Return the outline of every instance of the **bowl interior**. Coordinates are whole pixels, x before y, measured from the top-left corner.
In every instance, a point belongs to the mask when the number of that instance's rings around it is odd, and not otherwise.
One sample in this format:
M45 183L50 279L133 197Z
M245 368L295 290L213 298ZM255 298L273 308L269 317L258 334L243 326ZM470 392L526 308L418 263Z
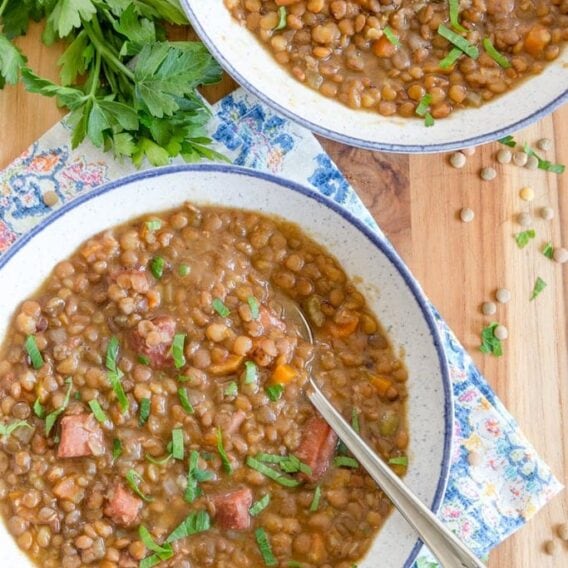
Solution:
M434 127L426 128L422 120L396 117L384 117L375 112L356 111L323 96L292 78L286 70L277 64L269 52L251 32L233 19L221 0L181 0L182 4L195 30L217 60L239 84L281 113L323 136L356 146L395 152L415 153L443 151L482 143L500 138L541 118L568 99L568 49L564 49L560 56L539 75L525 81L512 91L482 106L454 113L448 118L436 121Z
M369 303L389 333L395 347L402 351L409 371L410 466L406 481L424 502L435 509L439 506L447 481L451 438L452 410L447 367L435 326L422 295L406 270L385 242L333 203L295 184L269 176L230 166L203 165L199 166L177 166L141 173L104 186L67 204L15 245L0 261L0 275L3 293L0 308L0 341L4 337L9 322L17 305L36 290L57 262L69 256L81 242L98 232L136 216L177 206L187 200L197 203L219 204L276 214L296 223L335 255L351 277L358 277ZM416 535L398 514L393 514L381 531L361 568L377 566L377 559L381 559L381 565L396 567L409 564L418 550ZM6 530L0 530L0 561L2 566L23 566L26 562Z

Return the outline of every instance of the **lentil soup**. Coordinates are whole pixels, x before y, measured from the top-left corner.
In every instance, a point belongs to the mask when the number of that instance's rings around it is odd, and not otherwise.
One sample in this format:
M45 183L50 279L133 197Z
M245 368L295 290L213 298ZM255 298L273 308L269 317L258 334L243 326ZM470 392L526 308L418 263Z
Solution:
M285 566L349 568L364 556L392 506L302 394L310 368L319 379L325 393L400 476L407 469L406 370L362 296L333 257L295 225L257 213L187 204L174 210L144 217L99 234L86 242L68 259L58 264L39 291L19 306L0 353L0 424L3 435L0 452L0 509L9 531L33 561L44 568L92 566L118 568L162 566L171 568ZM304 342L296 323L281 309L284 295L301 305L314 329L314 345Z
M425 117L426 126L458 109L476 107L513 88L523 79L540 73L547 63L556 59L568 38L568 5L566 0L443 0L439 2L418 2L414 0L223 0L235 19L258 37L277 61L302 83L354 109L370 109L384 116Z

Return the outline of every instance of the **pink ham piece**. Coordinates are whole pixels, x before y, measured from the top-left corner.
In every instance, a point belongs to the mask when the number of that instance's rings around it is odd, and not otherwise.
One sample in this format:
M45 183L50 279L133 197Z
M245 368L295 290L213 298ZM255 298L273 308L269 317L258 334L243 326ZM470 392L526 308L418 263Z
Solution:
M170 316L162 316L158 316L151 320L142 320L132 332L130 339L131 348L139 354L146 355L150 361L150 365L154 368L162 368L174 365L170 350L175 334L176 324L174 319Z
M116 524L126 527L131 526L136 521L143 504L142 500L134 495L125 488L121 483L117 483L112 490L107 505L104 510L104 514L111 518Z
M318 416L309 419L303 426L303 436L299 447L294 453L300 460L311 468L312 472L311 476L304 476L311 481L318 481L326 472L333 458L337 446L338 438L336 434L324 420Z
M247 530L250 526L250 518L249 509L252 505L253 497L251 490L248 488L243 488L229 493L213 496L212 499L215 509L215 516L216 524L221 527L228 530Z
M61 427L60 441L57 454L59 458L68 458L92 456L99 456L103 454L105 449L104 445L103 432L92 414L77 414L64 416L61 420L60 429Z

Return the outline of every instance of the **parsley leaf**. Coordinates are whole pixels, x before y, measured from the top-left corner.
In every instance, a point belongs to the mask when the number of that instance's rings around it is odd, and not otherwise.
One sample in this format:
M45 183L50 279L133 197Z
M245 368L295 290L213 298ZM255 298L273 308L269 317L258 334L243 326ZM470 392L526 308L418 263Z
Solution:
M483 353L489 353L497 357L502 356L503 352L502 345L501 341L494 335L494 330L500 324L493 322L482 330L481 337L481 342L480 351Z
M534 300L542 291L546 288L547 284L542 278L538 277L537 277L531 294L530 301Z
M530 230L523 231L516 234L514 236L518 247L521 249L525 247L529 244L530 240L536 238L536 233L534 229L528 229Z
M553 247L552 242L547 242L542 251L542 254L548 258L553 259L554 252L554 248Z
M20 50L11 43L5 35L0 34L0 88L4 86L5 83L13 84L17 83L20 75L20 71L26 63L27 60Z

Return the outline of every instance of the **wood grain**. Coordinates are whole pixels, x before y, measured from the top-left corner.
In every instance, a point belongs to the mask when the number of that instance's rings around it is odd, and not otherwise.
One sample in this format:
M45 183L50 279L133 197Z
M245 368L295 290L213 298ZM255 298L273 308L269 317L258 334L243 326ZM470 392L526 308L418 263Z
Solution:
M482 165L495 165L496 143L479 148L463 170L454 170L448 165L447 156L403 156L369 152L322 140L324 146L345 174L411 268L427 294L471 353L507 407L518 419L526 435L561 480L565 481L568 470L568 265L562 267L549 261L539 251L543 243L549 240L568 247L568 172L562 176L498 165L498 178L492 182L482 182L477 174ZM0 92L0 167L6 166L62 116L53 101L25 93L20 86ZM564 493L556 498L529 523L491 554L491 568L548 568L568 566L568 545L563 544L555 557L545 556L542 547L556 525L568 519L568 503ZM490 298L498 286L507 286L514 296L510 304L499 306L496 319L508 327L510 332L504 357L497 359L482 355L478 350L480 329L487 323L479 311L480 302ZM568 106L517 135L518 139L533 143L543 135L555 140L555 150L549 155L562 163L568 163ZM57 47L47 49L38 42L39 29L34 27L29 36L20 40L33 66L41 75L56 78ZM519 211L529 211L535 215L536 242L522 251L517 248L512 235L519 230L513 218ZM549 284L537 301L529 302L530 293L537 274ZM235 87L228 77L222 84L208 91L208 96L215 100ZM531 204L519 200L518 191L524 184L535 188L536 198ZM477 214L471 224L460 223L456 215L463 206L471 207ZM557 215L553 222L538 220L538 209L551 204Z

